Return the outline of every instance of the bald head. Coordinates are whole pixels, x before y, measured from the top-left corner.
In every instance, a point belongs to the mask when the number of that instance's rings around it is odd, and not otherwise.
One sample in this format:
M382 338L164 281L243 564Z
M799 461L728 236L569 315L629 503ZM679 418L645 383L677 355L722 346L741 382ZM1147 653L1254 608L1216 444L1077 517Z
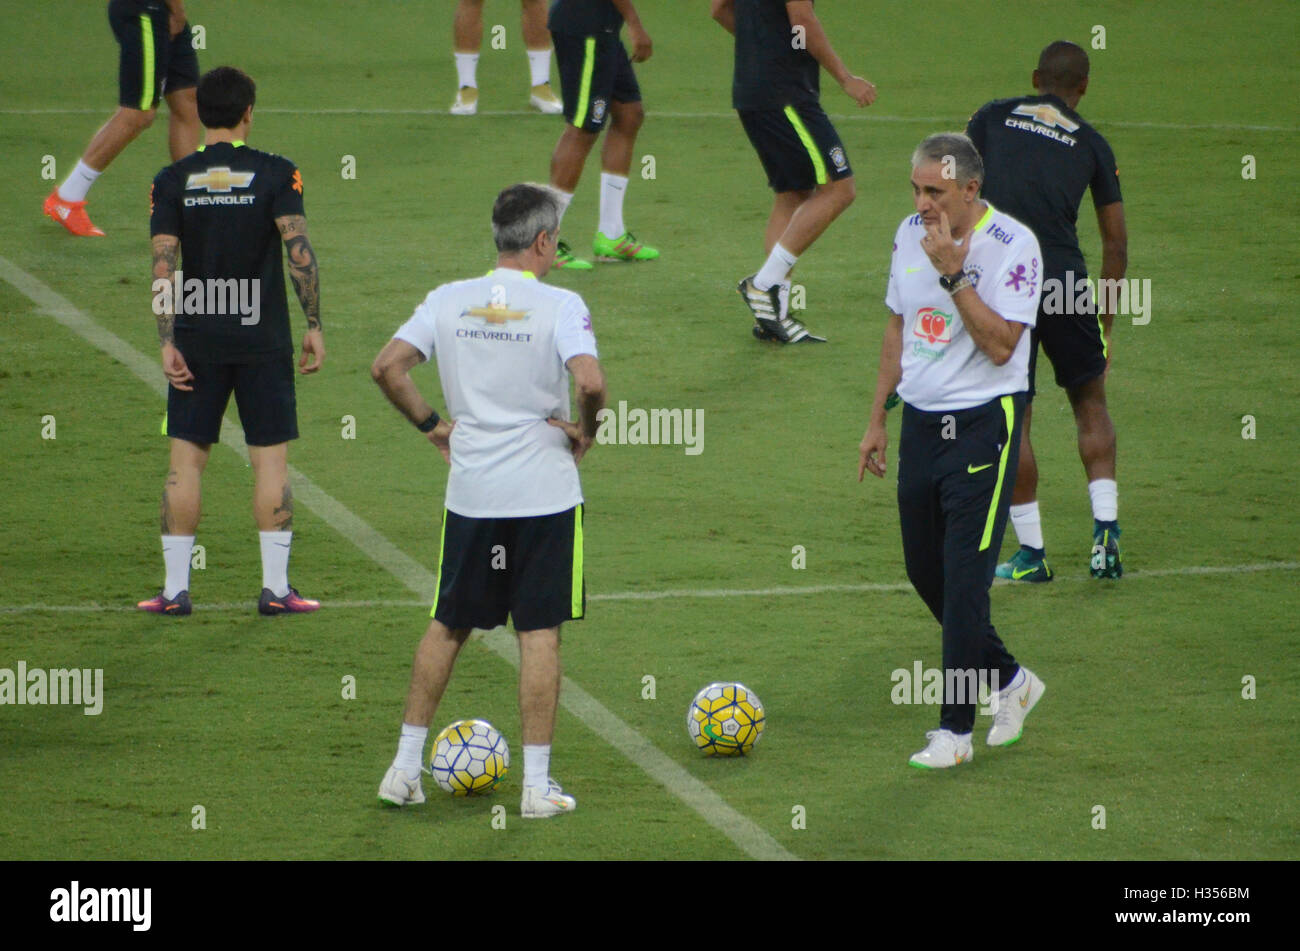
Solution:
M1067 93L1081 95L1089 76L1089 60L1085 51L1078 45L1069 41L1059 40L1050 44L1041 52L1035 74L1035 85L1041 92L1062 94Z

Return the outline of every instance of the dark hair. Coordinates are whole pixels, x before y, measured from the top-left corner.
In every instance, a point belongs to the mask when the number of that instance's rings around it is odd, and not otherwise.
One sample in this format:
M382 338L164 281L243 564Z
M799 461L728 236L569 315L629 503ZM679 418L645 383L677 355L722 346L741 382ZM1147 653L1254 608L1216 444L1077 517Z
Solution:
M518 184L505 189L497 196L492 213L493 237L499 252L507 253L523 251L531 246L541 231L552 235L558 231L561 211L559 198L555 190L548 186L531 184Z
M227 65L210 70L199 79L196 94L199 119L205 128L232 128L238 125L248 108L255 104L256 86L252 79L239 69Z
M1078 88L1081 83L1088 78L1090 65L1087 53L1077 44L1062 39L1048 45L1040 55L1038 63L1039 81L1042 88L1047 91L1072 91Z

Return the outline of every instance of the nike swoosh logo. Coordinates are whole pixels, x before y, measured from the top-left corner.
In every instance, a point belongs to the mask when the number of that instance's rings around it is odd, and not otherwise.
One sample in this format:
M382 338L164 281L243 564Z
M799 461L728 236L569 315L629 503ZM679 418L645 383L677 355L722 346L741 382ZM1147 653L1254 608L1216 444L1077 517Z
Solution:
M1030 694L1030 691L1027 689L1024 695L1019 700L1021 707L1024 708L1027 706Z
M911 268L906 268L904 273L908 274L918 272L922 268L913 267Z
M716 742L729 743L734 743L735 741L725 735L718 732L711 723L706 721L703 727L704 734Z
M967 469L968 473L974 474L989 468L994 464L990 463L979 466L968 465Z
M1038 568L1029 568L1031 569L1019 570L1013 569L1012 574L1012 578L1017 580L1025 576L1033 573Z

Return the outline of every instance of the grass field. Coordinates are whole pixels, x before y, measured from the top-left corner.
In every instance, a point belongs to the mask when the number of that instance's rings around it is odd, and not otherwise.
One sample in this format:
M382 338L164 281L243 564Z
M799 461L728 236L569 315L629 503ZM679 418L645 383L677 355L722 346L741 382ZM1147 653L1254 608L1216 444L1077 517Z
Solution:
M107 239L76 241L40 214L47 154L63 177L115 102L116 49L99 3L0 1L0 205L0 668L103 668L104 710L96 717L69 706L0 706L0 858L65 859L742 859L1243 859L1300 857L1295 803L1299 541L1294 474L1300 425L1296 172L1300 156L1292 2L1214 3L965 3L958 31L945 4L818 4L832 41L851 68L878 84L879 101L862 113L826 79L822 94L857 171L858 200L799 264L809 324L829 345L783 350L754 342L734 283L759 266L770 192L730 105L730 43L701 0L640 0L656 55L638 70L648 114L634 166L653 156L655 178L632 179L628 225L664 253L659 263L553 275L589 302L614 404L704 410L704 448L599 445L584 461L589 619L565 629L566 696L552 768L581 807L562 821L527 824L517 818L522 760L509 638L474 635L434 724L482 715L513 741L516 768L491 799L464 801L432 794L424 807L386 812L374 793L394 750L412 651L426 621L446 468L368 379L368 363L429 288L491 266L490 202L504 184L545 179L560 120L525 112L525 65L514 0L489 0L485 21L507 27L507 50L483 49L480 116L451 118L450 2L189 2L190 20L207 28L201 65L239 64L260 84L251 144L290 156L303 170L311 235L321 262L327 359L323 372L300 383L293 583L327 606L312 617L261 619L254 610L261 575L245 460L217 447L207 473L193 617L173 624L131 609L160 584L156 505L166 465L162 387L149 294L148 183L167 158L164 116L95 185L90 208ZM1034 414L1044 525L1058 583L993 591L993 619L1009 645L1050 687L1016 748L978 752L972 765L937 775L906 768L937 711L891 703L891 670L939 664L939 630L905 580L892 483L856 484L857 451L875 378L892 232L911 208L908 155L926 133L957 128L985 100L1026 92L1039 48L1060 36L1086 44L1105 27L1081 108L1118 154L1130 236L1129 276L1152 282L1151 323L1117 321L1109 398L1119 437L1125 579L1089 580L1090 511L1064 393L1044 385ZM715 679L742 679L765 700L768 729L754 756L736 761L699 759L683 731L687 702ZM596 227L598 170L593 157L564 229L581 251ZM71 314L48 291L127 346L112 354L67 324ZM1079 230L1090 264L1100 261L1096 225L1085 206ZM56 34L75 49L52 75L47 53ZM416 380L437 395L433 368Z

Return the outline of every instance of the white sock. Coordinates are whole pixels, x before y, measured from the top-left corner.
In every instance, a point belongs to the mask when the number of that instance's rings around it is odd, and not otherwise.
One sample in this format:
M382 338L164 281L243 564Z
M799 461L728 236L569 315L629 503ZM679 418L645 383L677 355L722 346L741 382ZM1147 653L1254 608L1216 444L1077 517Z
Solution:
M541 50L527 50L531 83L532 87L549 83L550 73L551 49L549 47Z
M574 197L574 193L569 193L552 186L560 201L560 219L561 223L566 212Z
M606 237L616 240L626 232L623 216L623 202L629 179L624 176L602 172L600 182L600 224L599 229Z
M799 257L791 253L778 242L774 246L762 268L756 276L752 286L761 291L767 290L786 279Z
M195 536L163 535L161 539L166 572L163 596L169 599L175 598L180 592L188 590L192 552Z
M544 745L524 745L524 786L544 791L549 787L549 764L551 748L550 744Z
M289 594L289 586L287 571L293 531L259 531L263 570L263 587L270 589L274 597L283 598Z
M58 195L62 200L70 202L77 202L85 200L90 188L101 173L88 166L84 161L79 160L74 170L58 189Z
M1022 546L1038 549L1044 549L1042 529L1038 503L1034 502L1010 506L1010 518L1018 540Z
M424 746L427 740L428 728L410 725L404 722L401 729L398 752L392 764L412 777L418 777L422 770L422 759Z
M458 87L468 87L477 88L476 75L476 69L479 58L479 53L465 53L455 52L454 56L458 75Z
M1117 521L1117 480L1105 479L1098 479L1089 483L1088 487L1094 519L1098 521Z

